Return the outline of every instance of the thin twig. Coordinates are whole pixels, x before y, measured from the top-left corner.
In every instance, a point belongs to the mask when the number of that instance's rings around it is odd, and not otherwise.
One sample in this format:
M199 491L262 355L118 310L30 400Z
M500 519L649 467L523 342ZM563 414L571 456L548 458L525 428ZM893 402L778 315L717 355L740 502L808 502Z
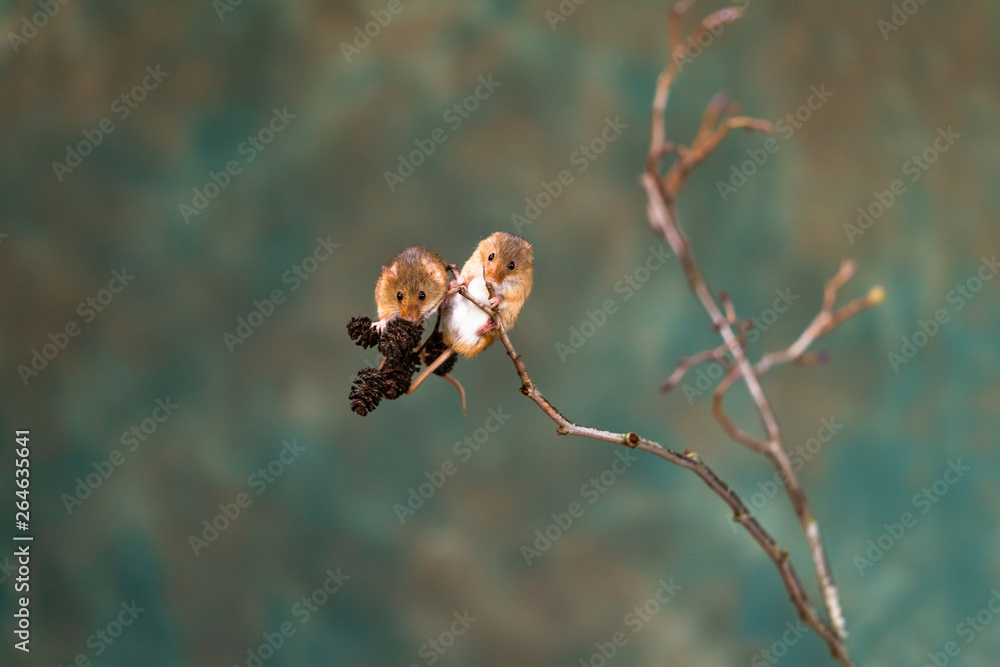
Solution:
M696 0L681 0L672 7L669 20L670 51L667 65L658 77L652 112L651 140L642 181L648 199L647 212L651 226L664 237L680 261L690 287L723 340L723 345L683 360L664 386L674 386L694 364L713 359L726 365L728 353L733 361L713 397L713 414L730 438L767 457L782 475L789 498L804 529L830 622L825 622L811 604L785 550L780 549L735 492L690 450L681 454L633 433L616 433L580 425L567 419L540 391L530 377L522 359L513 346L502 322L488 305L471 296L464 287L457 290L494 319L501 340L521 380L521 392L533 400L556 424L559 435L575 435L640 449L697 474L733 510L735 520L749 532L775 564L800 618L826 642L833 657L845 667L854 665L847 651L845 622L817 524L783 446L782 433L772 408L758 377L780 363L815 363L823 358L806 352L813 342L859 312L881 301L883 293L880 287L834 311L837 293L854 273L853 263L845 263L838 274L827 283L822 309L804 333L786 350L769 353L754 365L746 355L744 335L750 325L737 320L735 306L726 294L721 296L721 307L700 271L676 215L676 199L694 168L708 157L731 130L737 128L771 132L769 122L736 114L740 111L725 94L717 94L706 109L700 127L690 147L676 145L665 138L665 112L671 86L679 71L679 63L688 58L687 46L722 23L729 23L742 15L739 9L730 7L709 15L685 43L680 20ZM725 413L722 402L727 390L741 379L753 400L766 438L756 438L738 427ZM664 173L663 162L670 154L676 157Z
M661 393L666 393L672 390L683 378L690 369L703 362L710 361L714 361L726 367L727 363L724 355L728 348L725 343L717 348L702 351L691 356L681 359L678 363L678 367L671 375L668 379L661 384L660 389Z
M786 490L805 531L822 595L833 625L827 627L805 597L792 599L804 621L826 640L832 655L844 665L852 664L844 642L846 631L838 594L833 582L817 522L813 517L782 443L782 434L776 418L752 365L746 355L738 335L729 324L697 266L687 240L676 221L675 196L678 188L682 186L689 170L678 160L664 179L659 178L659 168L644 175L643 182L649 201L647 209L652 225L661 232L682 264L690 287L702 304L733 356L735 368L743 379L756 407L767 437L766 442L754 438L734 425L719 408L713 410L717 420L731 438L754 451L765 455L787 481ZM717 134L710 135L713 147L731 127L724 123ZM693 150L689 154L703 160L708 152Z
M514 365L521 384L520 391L538 405L556 424L556 434L585 437L647 452L694 473L732 509L734 521L740 524L761 547L775 565L790 597L804 622L815 630L828 644L834 657L844 665L849 667L853 665L843 645L831 629L826 626L810 604L806 593L786 551L782 549L756 519L738 494L706 465L697 454L689 450L679 453L633 432L617 433L581 425L569 420L545 397L530 377L522 357L515 349L501 320L490 306L471 295L464 286L458 291L491 317L498 329L501 342ZM486 283L492 298L492 286Z
M884 299L885 293L881 286L874 287L865 296L851 301L834 312L833 308L838 292L854 274L854 263L846 260L837 274L826 283L823 304L820 312L798 338L786 349L765 354L755 366L758 375L765 373L774 366L785 363L793 363L800 360L815 340L830 333L846 320L863 311L878 304Z
M699 130L691 147L678 147L676 159L661 177L665 154L665 112L671 85L678 71L677 63L686 56L686 43L682 39L681 18L696 0L685 0L675 4L670 16L671 57L658 79L652 114L651 143L642 182L648 198L647 210L651 225L665 238L680 261L691 289L702 304L733 358L734 364L716 391L712 409L716 419L732 439L768 457L787 481L786 489L805 532L832 628L819 621L811 626L826 639L834 656L844 664L850 662L844 642L847 635L843 614L822 544L820 532L782 444L782 434L773 410L760 384L758 370L747 357L741 337L732 327L731 306L727 304L728 313L723 313L696 264L687 239L677 222L676 199L692 170L710 155L730 130L739 127L770 132L770 123L748 117L727 115L738 111L725 94L717 94L707 107ZM853 274L853 266L845 267L828 286L823 313L789 350L769 358L761 371L777 363L801 359L806 348L818 336L829 332L840 323L881 299L882 292L877 288L864 299L854 301L835 313L831 310L836 291ZM755 405L766 436L764 440L755 438L735 425L722 410L722 396L737 378L742 379ZM801 615L807 618L819 618L803 598L797 606ZM719 18L718 11L703 22L695 34L699 34Z

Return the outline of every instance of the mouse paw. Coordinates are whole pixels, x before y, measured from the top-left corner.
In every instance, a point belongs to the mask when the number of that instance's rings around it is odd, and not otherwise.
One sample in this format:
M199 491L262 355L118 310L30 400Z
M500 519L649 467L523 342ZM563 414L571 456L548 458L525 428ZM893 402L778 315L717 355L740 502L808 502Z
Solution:
M481 327L477 330L477 334L481 336L485 335L489 331L496 328L494 321L490 319Z
M372 323L372 329L378 330L379 334L383 334L385 330L387 325L387 319L383 319Z
M493 309L498 308L502 300L499 295L495 295L489 299L489 304Z
M461 287L466 287L469 285L469 281L463 276L459 273L458 277L450 281L448 288L448 293L451 294L457 293Z

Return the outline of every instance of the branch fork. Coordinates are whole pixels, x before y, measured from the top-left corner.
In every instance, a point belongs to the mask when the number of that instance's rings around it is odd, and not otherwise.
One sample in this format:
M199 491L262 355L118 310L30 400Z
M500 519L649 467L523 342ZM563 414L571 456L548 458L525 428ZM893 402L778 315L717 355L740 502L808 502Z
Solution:
M674 5L669 16L670 58L658 78L652 109L651 142L641 183L648 197L647 211L651 227L664 238L680 261L691 290L704 308L713 327L723 339L722 345L685 358L660 388L669 392L694 365L712 360L725 366L726 373L713 394L713 416L731 439L768 458L784 478L786 491L805 533L828 619L824 620L812 605L788 555L753 516L741 498L690 449L680 453L632 432L616 433L570 422L542 393L530 377L524 362L494 310L459 285L456 290L491 317L521 382L520 390L555 422L557 434L585 437L644 451L693 472L732 509L734 518L753 538L773 562L799 617L825 641L833 658L846 667L854 667L846 645L846 623L816 521L783 446L783 437L772 407L760 383L760 377L777 365L789 363L806 366L825 362L826 356L808 351L809 346L852 317L884 300L884 291L880 286L834 310L837 294L853 276L857 267L847 259L826 285L820 311L803 333L786 349L767 353L754 363L747 356L745 334L754 324L737 319L735 306L726 292L716 298L701 273L676 215L676 199L694 168L709 156L732 129L771 132L773 127L767 121L739 115L739 109L724 92L715 95L705 110L700 128L689 147L665 140L665 111L671 86L691 45L723 23L731 23L743 14L733 6L710 14L687 40L683 39L681 19L696 0L681 0ZM753 399L765 437L754 437L736 425L723 410L723 397L738 380L744 384ZM674 161L664 170L664 161L674 155Z

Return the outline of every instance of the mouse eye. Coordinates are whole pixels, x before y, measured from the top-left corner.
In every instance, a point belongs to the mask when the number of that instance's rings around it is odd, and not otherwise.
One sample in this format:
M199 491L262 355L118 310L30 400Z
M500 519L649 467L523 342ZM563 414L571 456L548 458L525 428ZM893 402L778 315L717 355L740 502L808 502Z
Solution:
M488 256L488 260L490 261L493 261L495 255L496 254L492 253Z
M420 291L418 295L419 300L423 301L426 297L425 293L422 291Z
M400 291L399 293L398 291L396 297L398 301L402 301L403 299L403 293Z
M512 260L507 266L508 271L509 270L513 270L515 268L515 264Z

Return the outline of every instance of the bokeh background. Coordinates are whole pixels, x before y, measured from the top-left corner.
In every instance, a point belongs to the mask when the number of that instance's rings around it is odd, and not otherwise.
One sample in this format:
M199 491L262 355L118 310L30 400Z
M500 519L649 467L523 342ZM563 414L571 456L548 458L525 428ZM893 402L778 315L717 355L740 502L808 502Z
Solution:
M556 437L552 423L521 394L510 362L499 346L455 368L470 397L463 415L452 387L433 377L420 391L362 418L350 412L347 395L353 374L379 358L349 341L344 326L352 315L375 315L372 290L381 266L407 245L423 244L458 264L493 230L519 232L535 246L535 288L512 335L538 385L571 419L695 450L747 498L765 490L774 470L724 437L710 415L710 377L663 396L656 389L681 357L719 343L671 259L626 300L620 285L661 245L649 228L638 178L647 151L651 95L665 52L666 2L646 0L625 3L533 1L443 1L359 2L271 1L73 2L51 5L36 31L24 28L45 2L3 2L0 26L0 378L3 664L162 665L602 665L599 647L623 630L627 639L607 665L831 665L818 637L785 632L796 617L773 566L747 534L732 530L723 503L690 474L644 454L599 495L582 487L612 467L617 451L607 444ZM913 16L883 35L892 2L755 1L684 69L670 99L668 137L685 143L712 94L724 88L752 115L777 122L806 102L814 85L832 93L734 193L719 189L767 138L736 133L694 174L681 200L682 221L712 287L731 291L741 315L773 320L750 350L755 356L790 343L818 311L823 285L846 256L859 262L847 299L884 284L887 299L819 343L832 357L826 368L779 368L764 378L791 450L818 435L824 418L842 425L799 472L825 536L859 665L921 665L956 641L950 664L993 665L1000 649L1000 625L987 605L1000 583L998 454L1000 281L985 282L971 299L954 296L1000 248L997 176L1000 159L1000 7L992 2L906 4ZM12 650L13 432L31 429L32 652ZM818 601L801 531L780 494L760 507L759 517L792 556L814 601ZM941 308L951 317L911 360L894 368L888 356ZM586 511L528 566L523 550L575 501ZM844 229L898 178L906 189L863 234L851 239ZM391 190L385 175L439 127L447 140ZM512 220L564 169L574 181L528 226ZM190 540L242 493L252 501L213 541L196 550ZM18 369L72 322L80 329L27 384ZM448 460L455 472L404 522L396 509ZM245 341L231 346L223 338L277 289L283 299ZM671 580L682 588L637 631L628 616ZM616 309L571 355L560 348L608 299ZM948 127L961 136L913 181L913 162ZM573 154L600 134L609 118L626 126L593 162ZM313 254L320 238L339 246L298 286L287 274ZM66 501L117 449L122 463L78 504ZM232 160L240 170L196 214L184 210ZM287 109L286 123L261 150L245 142ZM70 172L53 167L89 136L101 138ZM727 404L747 429L758 425L739 388ZM294 631L274 653L259 647L286 622ZM132 601L144 611L119 633L113 622ZM883 535L906 511L917 520L899 539ZM777 290L797 296L785 314L769 316ZM122 269L135 277L121 293L101 293ZM481 76L499 83L485 100L470 102ZM152 421L159 399L180 405L162 424ZM457 612L477 619L458 636L447 636ZM880 538L890 548L868 567L858 564ZM391 20L349 50L375 14ZM337 570L348 577L332 595L316 593ZM958 460L970 469L950 485L944 474ZM510 416L487 435L491 409ZM156 427L138 446L125 433ZM324 601L304 619L302 597ZM455 104L477 107L456 125ZM257 469L281 470L262 486Z

